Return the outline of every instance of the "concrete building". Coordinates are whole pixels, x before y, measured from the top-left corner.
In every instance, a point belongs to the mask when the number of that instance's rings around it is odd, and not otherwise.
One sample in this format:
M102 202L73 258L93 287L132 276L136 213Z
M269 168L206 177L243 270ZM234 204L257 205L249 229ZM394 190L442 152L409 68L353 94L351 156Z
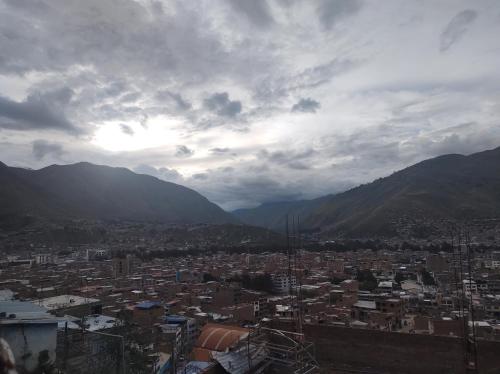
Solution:
M57 263L57 256L50 253L42 253L38 254L35 254L33 257L35 264L40 265L49 264L53 264Z
M14 356L18 372L27 374L34 373L48 372L54 368L56 356L57 336L58 321L55 317L47 313L45 309L30 302L12 301L0 301L0 338L4 339L9 345Z
M51 313L58 316L69 315L77 317L81 317L89 315L100 314L102 313L102 303L97 299L84 297L73 295L58 295L60 296L49 297L36 301L36 304L43 307Z
M165 314L165 311L163 307L159 302L155 301L143 301L129 308L132 313L132 318L134 322L146 327L150 327L157 323L161 322L162 318Z
M426 259L426 269L431 272L434 273L439 273L444 271L448 269L448 265L445 257L444 257L439 254L430 254Z
M128 276L131 271L132 267L132 256L130 255L125 255L127 256L114 257L112 260L113 272L113 276L116 278Z
M179 352L188 352L192 350L199 335L198 323L196 319L184 316L178 315L170 315L165 318L166 325L179 327L181 335L181 343Z
M466 279L463 280L463 285L464 291L466 295L475 294L479 293L478 292L478 287L476 282L472 280Z
M285 294L289 292L290 288L295 289L297 284L296 277L292 274L289 278L288 274L282 272L280 273L275 273L271 274L274 289L279 293Z

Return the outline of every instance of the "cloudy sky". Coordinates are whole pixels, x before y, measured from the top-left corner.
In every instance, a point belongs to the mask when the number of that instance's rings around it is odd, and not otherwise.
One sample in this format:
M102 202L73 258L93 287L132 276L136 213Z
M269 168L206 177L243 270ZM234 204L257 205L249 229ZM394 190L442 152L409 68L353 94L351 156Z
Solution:
M500 2L496 0L191 0L0 0L0 160L9 165L34 168L82 161L119 166L192 187L226 209L255 206L262 202L316 197L370 181L421 160L445 153L469 153L500 146Z

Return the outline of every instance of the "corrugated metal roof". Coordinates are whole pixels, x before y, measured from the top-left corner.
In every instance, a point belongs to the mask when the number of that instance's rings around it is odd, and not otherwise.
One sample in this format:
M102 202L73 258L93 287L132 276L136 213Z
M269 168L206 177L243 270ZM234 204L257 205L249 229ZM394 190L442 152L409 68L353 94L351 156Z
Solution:
M353 305L355 307L366 309L376 309L376 305L375 301L360 300Z
M214 363L207 362L203 361L191 361L187 363L185 367L181 368L179 368L177 372L179 373L186 374L199 374L203 372L212 365L214 365Z
M267 356L267 352L264 343L261 345L250 344L248 348L244 346L236 350L227 352L213 352L212 355L215 360L230 374L242 374L247 373L264 361Z
M184 323L187 321L187 317L178 315L170 315L166 317L167 324L168 323Z

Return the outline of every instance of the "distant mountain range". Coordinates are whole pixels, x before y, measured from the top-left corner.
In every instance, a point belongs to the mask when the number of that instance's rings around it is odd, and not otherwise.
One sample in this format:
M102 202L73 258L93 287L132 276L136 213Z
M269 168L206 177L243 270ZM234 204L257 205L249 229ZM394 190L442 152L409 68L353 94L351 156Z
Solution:
M63 219L114 220L151 221L169 223L201 223L218 224L239 222L235 217L193 190L176 184L163 181L151 176L134 173L127 169L101 166L83 162L64 166L54 165L37 170L9 167L0 162L0 220L8 221L21 216L31 216L54 220Z
M466 156L457 154L445 155L421 162L386 177L336 195L326 196L318 199L293 202L267 203L253 209L240 209L233 213L243 222L283 231L285 214L300 215L302 228L340 235L353 236L382 235L395 236L401 221L422 221L483 218L500 218L500 148Z
M314 213L315 210L320 208L325 203L331 199L333 195L328 195L315 199L309 200L287 201L265 203L255 208L247 209L239 209L232 212L238 219L247 224L255 226L259 226L275 230L276 231L284 231L285 229L287 215L294 216L304 219Z
M145 221L153 222L190 224L203 223L213 224L240 223L281 231L285 229L285 215L300 216L301 228L334 236L363 237L378 235L383 236L397 236L403 222L415 226L415 222L431 222L439 220L486 218L500 218L500 148L466 156L455 154L445 155L424 161L368 184L362 185L342 193L309 200L267 203L252 209L240 209L231 213L226 212L193 190L146 175L136 174L127 169L95 165L85 162L62 166L54 165L38 170L31 170L6 166L0 162L0 226L14 222L21 217L39 217L47 220L70 219Z

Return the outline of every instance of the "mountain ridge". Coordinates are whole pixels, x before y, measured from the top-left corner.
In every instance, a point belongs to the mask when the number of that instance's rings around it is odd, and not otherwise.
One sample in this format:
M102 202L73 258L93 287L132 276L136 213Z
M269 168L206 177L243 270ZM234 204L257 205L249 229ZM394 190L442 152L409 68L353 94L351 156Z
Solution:
M399 221L406 220L412 224L419 220L458 220L478 218L500 217L500 147L493 149L467 155L449 154L427 159L367 184L363 184L341 193L324 197L322 203L311 209L305 216L301 215L301 225L304 229L339 235L355 236L368 235L397 236ZM254 225L259 219L259 207L247 211L243 214L236 212L237 216L245 223L249 216ZM293 208L286 213L294 214ZM267 217L263 217L262 222L266 222ZM267 216L272 214L267 210Z
M194 190L144 174L137 174L125 168L96 165L86 162L80 162L75 164L63 165L52 165L36 170L11 167L0 167L0 179L2 183L0 199L1 214L14 215L31 215L55 219L62 218L81 218L103 220L124 219L181 223L239 223L235 218Z

